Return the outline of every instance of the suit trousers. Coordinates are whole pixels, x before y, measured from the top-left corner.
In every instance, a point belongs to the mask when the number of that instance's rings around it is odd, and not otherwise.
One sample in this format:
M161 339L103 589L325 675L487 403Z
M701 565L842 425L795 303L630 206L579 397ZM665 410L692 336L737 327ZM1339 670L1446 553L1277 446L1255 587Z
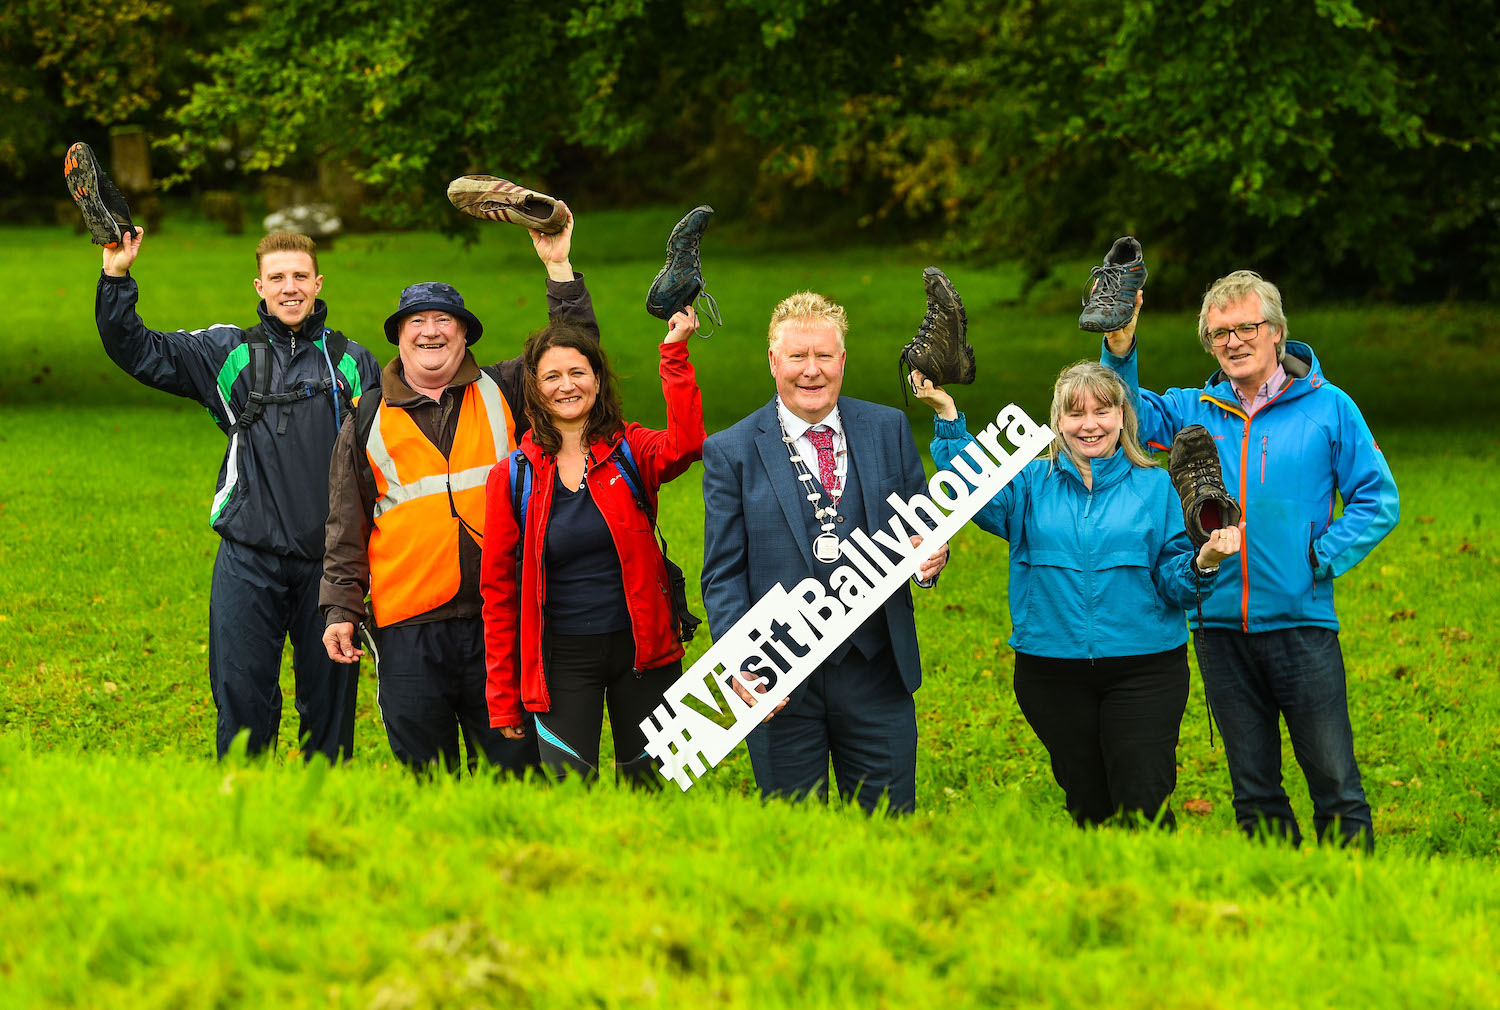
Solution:
M812 795L826 801L830 757L841 798L854 799L868 812L873 812L883 794L888 796L891 812L908 813L915 809L917 737L914 697L905 687L889 646L867 660L858 650L850 650L842 661L824 663L790 694L784 710L752 731L746 740L756 781L764 797L782 796L799 799Z

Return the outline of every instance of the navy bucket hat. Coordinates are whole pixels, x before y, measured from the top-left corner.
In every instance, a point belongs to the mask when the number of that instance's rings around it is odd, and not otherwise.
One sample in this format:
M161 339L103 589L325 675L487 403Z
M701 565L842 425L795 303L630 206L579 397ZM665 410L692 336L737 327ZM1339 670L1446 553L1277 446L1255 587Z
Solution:
M399 344L398 334L400 321L407 316L424 311L443 311L463 321L466 327L466 344L471 345L479 340L483 332L483 326L479 319L465 308L463 298L455 288L442 282L421 282L407 287L401 292L397 311L385 320L384 328L387 338L393 344Z

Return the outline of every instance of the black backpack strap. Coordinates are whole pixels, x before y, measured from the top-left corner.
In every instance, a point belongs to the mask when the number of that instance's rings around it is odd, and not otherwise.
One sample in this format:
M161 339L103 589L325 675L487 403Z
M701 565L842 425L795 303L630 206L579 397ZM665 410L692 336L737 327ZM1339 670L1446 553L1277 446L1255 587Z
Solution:
M244 332L244 340L249 355L250 389L246 403L234 422L226 431L231 436L251 426L263 416L271 379L272 366L271 347L260 324Z

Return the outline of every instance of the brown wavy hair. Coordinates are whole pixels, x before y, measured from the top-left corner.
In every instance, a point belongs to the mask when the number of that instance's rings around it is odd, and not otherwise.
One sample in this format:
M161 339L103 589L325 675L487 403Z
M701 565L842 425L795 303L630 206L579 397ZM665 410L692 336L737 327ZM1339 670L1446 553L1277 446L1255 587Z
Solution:
M549 350L555 348L572 348L584 356L597 379L596 399L589 413L584 432L585 447L599 440L611 439L624 431L624 420L618 381L598 340L591 332L571 322L555 321L528 337L523 349L525 373L523 382L527 413L532 425L532 439L541 450L555 455L563 447L561 434L553 422L550 406L542 397L537 377L539 360Z

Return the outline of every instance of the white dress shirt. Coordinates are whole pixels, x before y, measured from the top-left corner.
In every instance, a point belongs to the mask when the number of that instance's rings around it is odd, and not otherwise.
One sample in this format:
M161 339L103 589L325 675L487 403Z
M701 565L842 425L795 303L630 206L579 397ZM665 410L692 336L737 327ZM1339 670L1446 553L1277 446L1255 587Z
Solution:
M833 449L835 461L835 470L840 479L840 496L843 487L847 486L847 476L852 466L837 404L821 421L807 422L791 412L778 397L776 403L778 415L785 434L793 439L792 448L802 459L808 470L821 487L821 478L817 460L817 451L807 436L808 430L819 425L829 428L833 434ZM825 506L833 502L824 502Z

